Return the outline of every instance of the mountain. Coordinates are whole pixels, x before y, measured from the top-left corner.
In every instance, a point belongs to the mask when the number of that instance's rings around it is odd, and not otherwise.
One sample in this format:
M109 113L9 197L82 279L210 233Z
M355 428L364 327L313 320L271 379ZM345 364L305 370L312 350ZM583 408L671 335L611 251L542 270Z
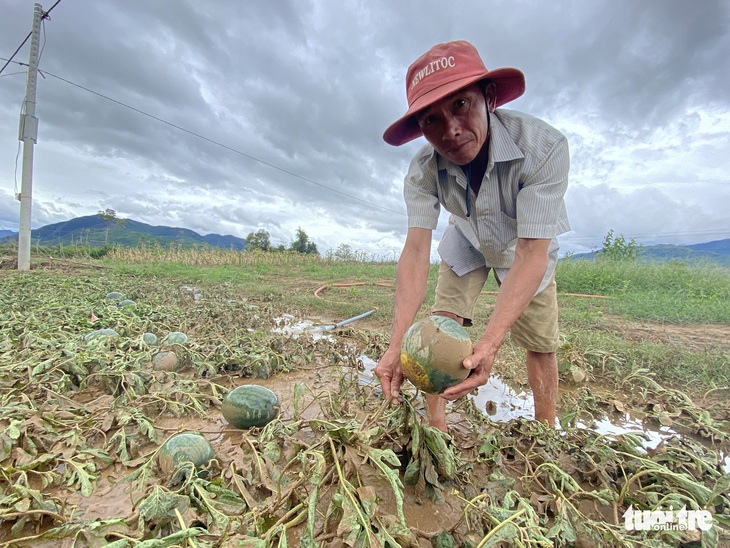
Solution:
M14 232L9 230L0 230L0 240L8 236L11 236L17 233Z
M47 225L31 231L31 240L33 244L50 246L57 245L84 245L99 247L107 244L133 247L143 244L158 244L164 246L175 244L188 248L197 245L207 245L220 248L241 250L246 248L247 244L244 239L229 235L210 234L203 236L189 229L165 226L154 226L130 219L112 218L104 218L98 214L75 218L68 221ZM0 243L4 241L17 241L17 232L0 239Z
M723 266L730 267L730 239L725 239L710 242L688 245L661 244L641 247L639 258L643 260L657 260L666 261L675 260L687 262L696 262L703 261L717 263ZM596 252L571 255L570 259L591 259L596 257Z

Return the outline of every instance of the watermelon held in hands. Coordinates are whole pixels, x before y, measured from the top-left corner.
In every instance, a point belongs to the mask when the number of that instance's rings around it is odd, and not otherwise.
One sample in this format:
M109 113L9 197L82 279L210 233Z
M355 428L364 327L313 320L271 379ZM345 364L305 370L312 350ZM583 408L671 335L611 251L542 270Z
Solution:
M276 418L280 410L280 405L278 397L274 392L267 388L259 385L251 384L240 386L230 391L226 396L222 404L221 412L228 423L236 428L245 429L264 426Z
M404 376L419 389L426 393L439 394L448 388L462 382L469 374L470 370L463 367L463 360L472 354L473 348L469 335L463 327L453 319L442 316L431 316L412 325L406 333L401 346L401 360Z
M160 449L158 453L158 463L163 473L168 474L172 472L177 466L184 462L192 462L196 469L206 466L216 457L212 446L208 440L200 434L189 432L174 435L168 439Z

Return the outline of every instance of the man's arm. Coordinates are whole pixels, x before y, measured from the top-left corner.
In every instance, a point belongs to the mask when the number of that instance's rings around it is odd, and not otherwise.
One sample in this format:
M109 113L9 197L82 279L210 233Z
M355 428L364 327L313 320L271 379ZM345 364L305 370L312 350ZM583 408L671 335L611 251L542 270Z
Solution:
M395 401L400 401L399 391L403 380L400 358L400 347L405 334L412 324L426 296L428 274L430 266L430 255L432 230L423 228L410 228L397 267L394 321L389 347L375 369L375 375L379 378L386 400L392 396Z
M475 370L461 383L448 389L443 393L443 397L449 400L454 400L466 395L474 389L487 383L498 350L511 326L528 306L540 285L547 268L550 239L535 239L519 238L516 246L514 262L508 274L501 284L494 309L483 336L474 346L473 354L464 360L464 367Z

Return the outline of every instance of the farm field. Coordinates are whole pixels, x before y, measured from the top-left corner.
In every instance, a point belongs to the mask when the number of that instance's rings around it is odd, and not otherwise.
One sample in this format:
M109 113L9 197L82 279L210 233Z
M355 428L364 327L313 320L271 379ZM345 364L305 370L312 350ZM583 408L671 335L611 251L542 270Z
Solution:
M425 426L422 397L411 386L402 405L388 406L368 373L387 346L393 309L395 262L342 261L282 254L180 252L160 255L131 250L101 260L36 258L31 272L19 273L0 261L0 343L0 546L154 547L319 546L724 546L730 541L730 272L714 267L621 265L581 261L559 265L558 280L561 321L559 428L553 430L531 420L531 403L520 350L505 341L488 387L449 406L449 436ZM278 418L262 428L235 429L221 416L221 405L228 391L243 384L260 384L276 392L282 405ZM188 461L168 470L157 462L164 441L180 432L199 432L211 443L216 457L197 471ZM640 530L631 511L673 509L712 519L683 528L676 521L654 530ZM476 341L494 302L495 287L486 286L470 336ZM337 328L336 323L368 312L367 316ZM173 352L173 362L161 364L160 352ZM115 336L89 336L100 329L114 330ZM187 340L170 341L169 334L183 332ZM436 282L433 266L429 297Z

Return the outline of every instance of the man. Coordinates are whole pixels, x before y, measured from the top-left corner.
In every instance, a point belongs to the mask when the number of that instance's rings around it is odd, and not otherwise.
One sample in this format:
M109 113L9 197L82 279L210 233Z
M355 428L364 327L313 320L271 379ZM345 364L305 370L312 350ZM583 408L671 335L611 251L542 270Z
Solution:
M454 400L487 383L497 352L509 331L513 341L526 349L527 375L534 397L536 419L555 425L558 378L556 352L558 345L557 299L554 276L558 247L556 237L570 229L563 199L568 182L569 158L566 137L544 122L526 114L496 108L524 94L524 76L518 69L506 68L488 71L474 46L462 40L434 46L410 66L405 80L409 110L386 130L382 138L396 147L423 135L428 143L413 158L403 187L408 214L408 234L397 268L394 324L390 345L375 369L386 397L400 402L399 390L403 381L400 345L426 296L432 234L437 225L441 205L452 214L438 248L442 260L432 313L451 317L463 325L471 325L474 306L491 268L499 285L495 307L481 339L474 346L473 354L462 362L472 372L466 380L438 395L426 394L430 425L446 430L446 400Z

